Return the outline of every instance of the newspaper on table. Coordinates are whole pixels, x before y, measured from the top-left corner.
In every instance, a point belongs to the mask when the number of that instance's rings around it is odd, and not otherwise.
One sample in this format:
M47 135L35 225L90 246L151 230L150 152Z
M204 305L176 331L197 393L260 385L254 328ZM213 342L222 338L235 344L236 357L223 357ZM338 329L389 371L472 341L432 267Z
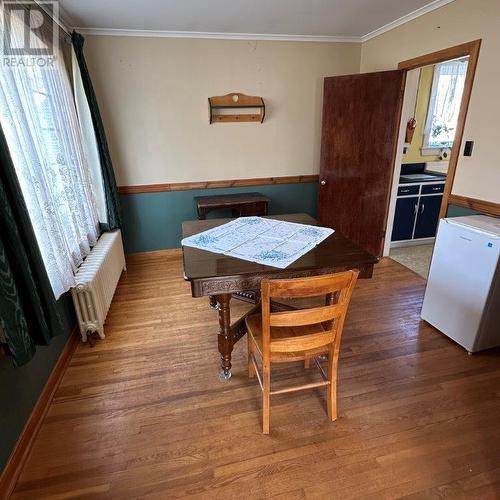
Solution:
M182 246L186 246L196 248L282 269L287 267L332 234L334 230L329 228L295 223L260 217L241 217L222 225L182 239Z

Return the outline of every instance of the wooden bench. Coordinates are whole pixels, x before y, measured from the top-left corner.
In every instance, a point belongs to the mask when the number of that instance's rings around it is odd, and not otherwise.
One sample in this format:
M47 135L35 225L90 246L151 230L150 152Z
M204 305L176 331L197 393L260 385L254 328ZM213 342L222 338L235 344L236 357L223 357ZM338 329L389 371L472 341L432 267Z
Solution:
M197 206L198 220L205 220L208 213L213 210L224 209L231 209L233 217L244 216L263 216L268 214L268 206L270 199L256 192L249 192L251 193L232 194L196 197L195 198Z

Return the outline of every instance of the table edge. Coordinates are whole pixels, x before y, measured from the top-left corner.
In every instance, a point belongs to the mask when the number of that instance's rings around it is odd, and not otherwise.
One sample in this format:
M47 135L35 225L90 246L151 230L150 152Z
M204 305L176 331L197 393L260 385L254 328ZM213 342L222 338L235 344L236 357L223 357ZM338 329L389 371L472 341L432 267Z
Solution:
M261 281L265 279L283 279L307 277L328 274L333 274L350 270L358 270L360 273L359 278L364 279L372 278L374 265L378 263L379 259L375 257L376 261L359 264L318 268L300 269L277 269L245 275L236 275L220 277L195 278L191 279L185 277L184 280L190 282L193 297L200 297L228 293L240 292L260 289Z

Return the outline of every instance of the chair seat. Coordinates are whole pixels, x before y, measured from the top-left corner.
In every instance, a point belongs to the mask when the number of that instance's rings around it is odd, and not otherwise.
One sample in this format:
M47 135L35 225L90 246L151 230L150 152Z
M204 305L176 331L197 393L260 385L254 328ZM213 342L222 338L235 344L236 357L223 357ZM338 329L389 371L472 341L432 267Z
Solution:
M311 325L296 327L270 327L271 341L291 337L296 337L306 335L321 333L325 331L321 323ZM324 346L319 348L295 352L270 352L270 362L286 362L306 360L324 354L328 352L328 346ZM249 334L261 356L263 355L262 344L262 314L255 314L246 318L246 323Z

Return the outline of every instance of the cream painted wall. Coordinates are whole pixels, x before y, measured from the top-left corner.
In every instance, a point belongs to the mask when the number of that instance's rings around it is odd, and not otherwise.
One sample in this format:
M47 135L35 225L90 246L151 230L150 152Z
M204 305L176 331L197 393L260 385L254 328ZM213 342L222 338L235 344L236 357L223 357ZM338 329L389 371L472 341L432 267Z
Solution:
M319 172L319 160L323 77L359 72L361 44L182 39L100 36L86 36L85 52L106 128L118 184L127 185L312 174ZM231 92L263 96L266 104L266 118L263 124L247 123L209 124L207 97Z
M500 100L497 95L500 84L500 66L499 62L500 44L500 0L455 0L454 2L370 40L362 45L361 64L361 72L385 70L395 68L400 61L480 38L482 42L477 70L463 139L475 140L475 148L472 157L460 156L452 193L494 202L500 202L500 167L498 151L499 137L497 119L500 115Z

